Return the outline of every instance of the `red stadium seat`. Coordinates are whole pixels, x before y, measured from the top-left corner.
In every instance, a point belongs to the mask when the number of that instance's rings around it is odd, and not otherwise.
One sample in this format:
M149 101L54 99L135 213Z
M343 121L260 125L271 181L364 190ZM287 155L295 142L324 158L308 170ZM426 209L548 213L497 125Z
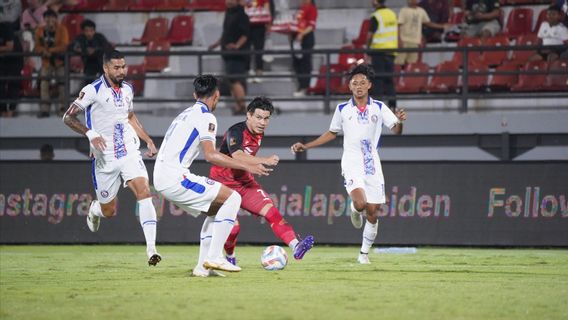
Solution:
M72 41L78 35L82 33L81 28L80 26L84 19L83 15L77 14L68 14L64 16L62 20L62 24L67 28L69 39L69 41Z
M93 11L100 11L102 8L107 2L107 0L84 0L73 6L64 6L62 7L62 11L78 12Z
M40 95L38 90L34 86L34 80L32 79L24 79L21 81L20 88L20 92L23 97L37 97ZM33 67L29 64L25 64L22 69L21 72L21 76L24 77L32 77L34 72Z
M518 83L512 86L511 90L518 92L537 91L541 89L546 79L546 73L540 74L520 74ZM540 72L547 71L547 63L544 61L530 61L526 65L521 71L530 72Z
M544 8L539 14L534 28L533 31L533 33L537 34L540 28L541 24L545 21L546 21L547 13L547 8Z
M144 56L144 67L146 71L153 72L160 72L169 66L169 55L155 55L153 56ZM147 47L147 52L157 51L166 52L170 52L170 43L166 40L157 40L155 41L150 41Z
M164 11L171 11L182 10L189 6L191 1L187 0L166 0L161 2L160 3L155 9L157 10Z
M132 83L134 91L134 95L137 96L141 96L143 95L144 87L144 80L145 70L144 65L140 64L141 65L129 65L128 68L128 78L131 83Z
M358 36L354 39L352 40L352 44L356 47L361 47L366 45L367 43L367 36L369 31L370 23L370 19L366 19L362 22Z
M508 50L498 51L483 51L480 57L479 56L478 62L482 63L488 66L495 66L500 65L503 61L507 59L508 54ZM485 45L488 46L506 48L509 46L509 40L507 36L502 35L498 35L487 39Z
M543 89L547 91L557 91L568 92L568 60L556 60L549 63L549 73L546 78Z
M481 40L478 38L463 38L458 43L458 47L467 47L465 46L472 48L481 46ZM463 62L463 52L459 51L454 52L454 53L451 61L459 66L461 66ZM470 50L468 56L468 62L470 63L476 60L479 55L480 55L480 51L476 50Z
M401 76L400 75L396 84L396 91L399 93L417 93L423 90L427 86L428 82L428 75L429 67L426 63L418 62L416 63L411 63L406 65ZM422 73L426 75L413 75L413 74Z
M527 62L529 58L533 56L537 52L534 50L513 50L510 61L518 65L523 65ZM538 38L536 34L526 34L528 35L523 35L517 38L516 45L520 46L527 45L525 46L538 45Z
M511 37L514 37L533 32L532 31L532 24L533 10L529 8L514 8L509 14L506 25L504 29L504 33Z
M81 56L75 55L73 56L71 56L69 61L70 63L70 70L73 71L71 72L82 73L84 68L83 62Z
M426 88L426 91L430 93L436 93L449 92L455 90L458 86L458 81L459 75L440 75L434 74L431 81ZM449 72L459 72L459 65L452 61L446 61L436 66L435 71L436 73Z
M363 59L365 54L361 53L353 53L341 52L340 50L338 60L338 64L345 68L346 69L350 68L353 64L356 64L359 59ZM341 48L342 49L353 49L357 48L352 45L346 45Z
M327 71L328 69L326 65L321 65L319 72L315 85L307 89L307 94L326 94L326 83ZM345 93L349 92L347 87L347 92L345 92L346 89L343 83L341 75L336 76L330 76L330 93ZM346 71L343 67L338 64L330 65L330 73L343 73Z
M130 5L129 8L130 10L139 11L152 11L156 9L162 2L162 0L139 0L134 4Z
M136 4L136 0L108 0L108 3L102 7L101 11L128 11L129 7Z
M464 12L462 11L455 11L457 12L452 12L450 15L448 23L453 24L460 24L464 22Z
M144 45L148 44L151 41L162 40L167 38L168 32L168 19L163 17L158 17L156 18L152 18L147 21L141 38L137 38L133 39L133 42L138 43L138 42Z
M508 91L511 89L512 85L518 82L518 74L498 74L498 72L510 72L517 71L519 68L517 64L513 63L506 63L496 68L495 73L491 79L489 83L489 88L493 91Z
M191 3L189 4L187 8L191 10L200 11L225 11L226 7L225 2L225 0L191 0Z
M168 33L167 40L173 45L180 45L191 44L193 39L194 21L192 16L187 16L181 15L173 18L170 29Z
M468 91L479 91L483 89L487 86L489 75L489 69L487 65L483 64L476 64L474 65L470 65L468 71ZM461 77L458 83L458 87L463 87L465 81ZM478 73L486 73L488 74L480 74Z

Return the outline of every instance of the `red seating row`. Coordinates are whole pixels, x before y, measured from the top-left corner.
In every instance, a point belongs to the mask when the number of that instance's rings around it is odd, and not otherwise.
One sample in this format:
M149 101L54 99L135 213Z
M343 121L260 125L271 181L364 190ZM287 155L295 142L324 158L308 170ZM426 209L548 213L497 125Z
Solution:
M226 7L224 0L84 0L76 5L63 7L64 11L75 12L107 11L174 11L185 10L208 11L224 11Z
M147 21L141 38L132 39L136 43L147 44L151 41L161 40L165 40L174 45L178 45L191 44L193 39L194 21L192 16L182 15L178 15L172 19L171 25L168 29L168 18L160 17L149 19Z

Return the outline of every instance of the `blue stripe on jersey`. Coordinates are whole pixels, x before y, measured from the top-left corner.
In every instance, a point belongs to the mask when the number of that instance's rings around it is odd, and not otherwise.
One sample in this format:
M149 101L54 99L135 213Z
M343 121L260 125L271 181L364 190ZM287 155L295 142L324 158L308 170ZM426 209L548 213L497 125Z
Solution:
M199 134L199 132L194 128L187 141L186 142L186 143L180 154L179 159L180 163L182 162L185 155L192 144L198 136Z
M94 86L96 92L97 94L99 90L101 85L102 85L102 81L98 81L100 82L95 83Z
M202 113L210 113L209 109L207 107L201 106L201 109Z
M186 178L184 178L184 179L181 183L181 185L185 188L189 190L191 190L197 193L202 194L205 192L205 186L195 182L193 182Z
M108 88L112 88L111 84L110 84L104 75L102 75L101 78L104 82L105 84Z
M338 106L340 113L342 110L342 109L350 102L346 102L341 104Z
M380 101L376 100L373 100L373 104L374 103L378 105L380 110L382 109L382 105L383 105Z
M94 157L91 162L91 171L93 183L95 190L99 189L98 188L98 186L96 178L95 170L96 162L95 164L96 159Z
M88 106L86 110L86 123L88 128L91 129L92 129L91 111L92 105L92 104Z

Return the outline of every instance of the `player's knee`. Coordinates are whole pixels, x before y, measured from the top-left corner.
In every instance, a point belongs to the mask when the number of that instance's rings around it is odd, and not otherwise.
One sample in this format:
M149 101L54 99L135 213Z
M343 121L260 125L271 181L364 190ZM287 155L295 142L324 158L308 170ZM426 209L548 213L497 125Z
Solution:
M107 207L101 206L101 208L103 215L107 218L111 218L115 216L116 214L115 208L113 207Z
M366 201L362 200L353 200L353 204L356 210L358 211L362 211L366 209L366 205L367 205Z

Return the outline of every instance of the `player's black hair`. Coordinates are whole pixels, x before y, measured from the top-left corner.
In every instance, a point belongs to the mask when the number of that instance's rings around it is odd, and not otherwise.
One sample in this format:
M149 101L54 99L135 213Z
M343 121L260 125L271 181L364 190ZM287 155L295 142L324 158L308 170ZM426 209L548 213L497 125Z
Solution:
M204 98L211 97L215 92L218 88L218 80L212 75L200 75L193 81L194 91L195 95L199 98Z
M260 97L255 97L249 104L247 107L247 112L251 113L251 114L255 112L256 109L260 109L262 110L269 111L271 115L272 115L274 111L274 107L271 100L269 98L262 96L258 96Z
M95 29L96 29L96 25L93 21L89 19L86 19L81 23L80 28L81 26L81 30L85 30L84 29L89 27Z
M44 19L45 18L50 16L58 18L57 17L57 12L51 9L46 10L43 14Z
M558 13L562 13L562 9L561 6L560 6L556 4L552 5L550 5L547 10L550 11L557 11Z
M373 81L372 80L374 76L374 71L370 65L366 64L359 64L349 72L348 77L349 82L355 75L360 74L365 75L369 81Z
M120 51L116 50L113 49L104 53L103 60L104 64L110 63L109 62L113 59L124 59L124 56Z

